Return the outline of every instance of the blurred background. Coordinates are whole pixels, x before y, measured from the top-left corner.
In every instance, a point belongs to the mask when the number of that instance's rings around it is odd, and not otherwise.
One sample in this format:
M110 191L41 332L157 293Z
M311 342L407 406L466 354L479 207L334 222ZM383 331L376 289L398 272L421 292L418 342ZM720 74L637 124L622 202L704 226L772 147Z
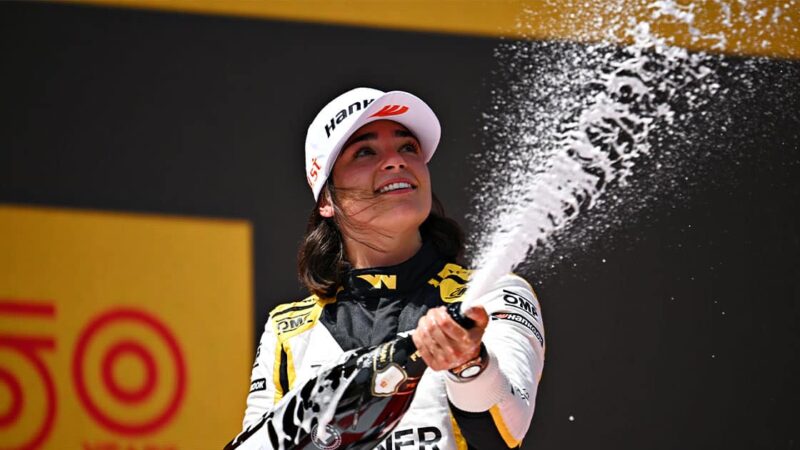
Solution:
M256 343L272 306L306 297L295 275L296 251L314 200L304 178L303 145L307 126L321 107L341 92L359 86L412 91L433 107L442 123L443 139L430 165L435 189L450 215L471 229L480 221L467 220L486 150L501 140L485 133L487 117L518 73L508 68L508 44L525 43L557 60L559 47L536 43L591 44L564 24L583 5L512 1L267 1L97 0L88 2L0 2L0 449L219 449L239 431ZM653 151L684 150L668 186L646 170L631 180L647 191L648 201L623 220L611 221L582 245L553 245L521 270L537 289L547 328L547 359L533 422L522 448L551 449L595 446L627 449L800 448L800 225L799 20L796 3L763 2L753 8L781 8L789 24L770 33L768 47L758 26L731 28L737 45L719 47L667 27L661 31L694 52L726 53L723 80L734 80L725 97L709 101L708 115L725 114L725 123L707 120L692 140L659 140ZM697 16L720 2L697 3ZM575 227L588 228L594 217L589 213ZM743 82L737 72L757 73Z

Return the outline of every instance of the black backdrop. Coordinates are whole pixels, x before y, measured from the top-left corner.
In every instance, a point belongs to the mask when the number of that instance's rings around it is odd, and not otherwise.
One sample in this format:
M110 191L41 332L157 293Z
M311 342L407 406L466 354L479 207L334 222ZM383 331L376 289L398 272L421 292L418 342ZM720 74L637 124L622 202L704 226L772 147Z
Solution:
M255 326L258 333L272 305L304 296L294 276L295 250L313 201L304 179L302 149L307 124L327 99L358 85L413 91L434 107L443 125L443 140L431 166L435 189L453 217L462 218L467 211L473 169L467 157L481 149L481 113L489 107L493 72L500 69L492 54L499 40L303 24L40 4L0 3L0 202L247 219L254 225ZM717 157L699 179L688 180L683 191L650 204L645 218L631 221L543 272L526 274L537 282L548 332L547 362L533 425L524 447L542 449L601 447L639 449L800 448L800 291L798 207L800 200L800 150L796 62L773 61L734 124L739 131L714 137L737 150L737 161Z

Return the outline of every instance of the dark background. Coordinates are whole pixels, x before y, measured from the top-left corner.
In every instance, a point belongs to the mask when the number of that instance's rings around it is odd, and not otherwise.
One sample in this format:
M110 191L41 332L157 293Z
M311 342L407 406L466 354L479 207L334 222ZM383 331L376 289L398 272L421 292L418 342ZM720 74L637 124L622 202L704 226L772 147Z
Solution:
M461 220L468 211L470 185L475 170L468 157L481 150L481 115L489 107L499 65L493 54L501 40L267 21L41 4L1 3L0 8L0 202L9 203L246 219L254 225L255 331L259 334L271 306L305 296L295 277L295 252L313 201L304 178L302 149L307 125L327 100L355 86L409 90L427 101L440 116L444 137L431 166L435 189L451 215ZM743 102L729 102L733 119L727 131L708 130L705 151L732 150L703 160L703 169L687 174L685 185L649 202L639 215L544 267L531 266L525 275L536 282L547 327L547 362L537 401L537 411L523 448L550 449L602 447L631 449L800 448L800 236L797 213L800 196L800 148L797 87L798 61L761 61L764 73Z

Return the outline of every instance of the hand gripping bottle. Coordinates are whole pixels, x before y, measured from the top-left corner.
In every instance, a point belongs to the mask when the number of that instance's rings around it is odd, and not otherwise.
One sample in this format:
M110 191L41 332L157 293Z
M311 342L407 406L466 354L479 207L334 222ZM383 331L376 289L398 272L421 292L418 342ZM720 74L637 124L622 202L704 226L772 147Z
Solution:
M411 337L407 335L376 346L357 349L345 354L341 363L323 370L316 376L290 392L269 412L225 446L225 450L300 450L373 449L393 430L411 404L419 381L427 366L418 353ZM458 324L467 329L474 327L474 322L462 314L458 302L448 306L448 312Z

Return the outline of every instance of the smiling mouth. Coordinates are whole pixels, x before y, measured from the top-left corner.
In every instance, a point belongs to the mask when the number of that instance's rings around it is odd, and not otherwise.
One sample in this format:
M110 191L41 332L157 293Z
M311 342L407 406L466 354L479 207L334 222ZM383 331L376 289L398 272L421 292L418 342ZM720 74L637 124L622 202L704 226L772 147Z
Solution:
M408 189L416 189L416 187L411 184L407 182L393 182L375 191L380 194L383 194L399 190Z

